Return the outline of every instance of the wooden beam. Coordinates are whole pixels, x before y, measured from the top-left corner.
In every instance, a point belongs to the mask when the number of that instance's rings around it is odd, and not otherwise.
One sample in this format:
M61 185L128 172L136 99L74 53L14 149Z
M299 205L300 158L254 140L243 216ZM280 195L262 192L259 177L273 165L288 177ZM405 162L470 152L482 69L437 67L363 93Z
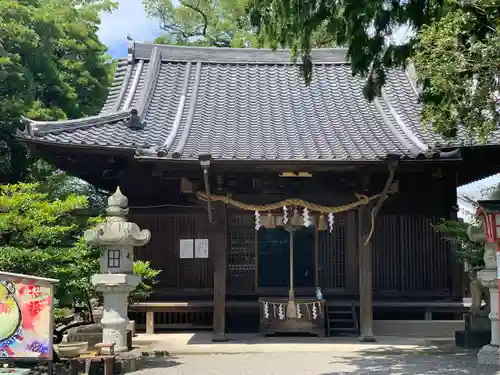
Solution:
M154 311L147 311L146 314L146 334L150 335L154 334L155 323L154 322Z
M214 252L214 261L213 265L214 271L214 299L213 322L213 342L224 342L229 340L225 335L226 321L225 323L226 313L226 284L227 262L227 206L222 202L213 202L214 216L214 224L213 229L215 233L213 234L214 243L212 248Z
M370 229L370 205L363 205L358 210L358 230L359 238L358 242L359 246L358 256L359 266L359 285L360 307L360 334L359 339L363 342L376 342L373 332L373 320L372 297L372 265L371 242L365 243L366 236Z
M360 305L360 341L365 342L372 342L376 341L373 333L373 311L372 304L373 300L372 291L372 258L371 239L374 232L375 219L390 191L392 186L398 164L398 160L390 160L388 164L389 174L379 199L371 211L371 204L363 205L358 209L359 237L359 253L358 257L359 263L359 283Z

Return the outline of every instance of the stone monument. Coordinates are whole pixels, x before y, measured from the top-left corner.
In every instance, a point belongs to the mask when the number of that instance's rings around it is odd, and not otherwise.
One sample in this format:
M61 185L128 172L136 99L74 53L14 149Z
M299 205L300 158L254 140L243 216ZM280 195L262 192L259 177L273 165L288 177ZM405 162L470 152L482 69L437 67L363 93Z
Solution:
M499 325L499 294L497 276L497 267L496 250L497 244L486 242L486 236L482 229L470 226L468 230L469 238L473 241L483 243L485 248L484 257L485 266L483 270L477 272L477 277L481 284L489 289L490 296L489 299L489 305L490 311L488 316L490 320L491 328L491 339L490 343L482 347L478 354L478 362L482 364L500 364L499 351L500 338ZM500 193L498 189L488 198L494 201L500 199Z
M104 344L115 344L114 352L122 352L127 351L128 295L141 281L139 276L133 274L134 252L134 247L147 245L152 234L147 230L140 230L137 224L129 222L125 219L128 213L128 200L117 187L116 192L108 198L108 206L106 210L106 218L104 223L98 225L93 229L85 231L84 238L87 243L100 247L101 251L100 258L100 274L93 275L91 281L96 290L103 293L104 308L100 322L102 329L102 339Z

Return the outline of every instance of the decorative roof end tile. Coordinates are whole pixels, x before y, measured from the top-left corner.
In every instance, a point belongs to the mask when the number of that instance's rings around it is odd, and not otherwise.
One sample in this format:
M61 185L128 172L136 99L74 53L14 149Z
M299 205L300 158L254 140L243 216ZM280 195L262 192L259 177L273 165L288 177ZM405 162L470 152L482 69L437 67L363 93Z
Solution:
M141 121L141 118L138 113L137 109L132 109L130 113L131 113L130 117L127 122L127 126L129 129L136 130L140 130L144 129L145 125L145 122Z

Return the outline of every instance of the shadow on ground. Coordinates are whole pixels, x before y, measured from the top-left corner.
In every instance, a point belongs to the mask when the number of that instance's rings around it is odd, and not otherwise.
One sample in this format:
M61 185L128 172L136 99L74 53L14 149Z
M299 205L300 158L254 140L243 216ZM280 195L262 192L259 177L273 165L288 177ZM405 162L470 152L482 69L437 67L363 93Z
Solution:
M349 336L343 337L319 337L315 335L294 333L292 334L286 334L263 336L259 334L227 334L228 342L217 342L218 345L226 345L230 346L236 344L252 345L273 344L345 344L358 343L357 339ZM185 345L212 345L215 343L211 340L213 336L211 332L195 332L189 339Z
M141 370L146 369L151 369L168 368L178 366L184 364L181 362L179 362L174 359L176 358L168 357L164 357L162 358L153 358L143 359L141 362Z
M500 366L488 365L477 365L476 351L467 350L453 350L433 347L417 350L390 350L384 349L366 350L358 351L355 356L348 356L336 357L330 364L332 365L341 363L347 370L342 372L336 371L318 374L316 375L350 375L355 374L359 375L370 374L374 375L378 374L419 375L431 375L435 374L446 375L458 375L462 374L467 375L495 375L500 374Z

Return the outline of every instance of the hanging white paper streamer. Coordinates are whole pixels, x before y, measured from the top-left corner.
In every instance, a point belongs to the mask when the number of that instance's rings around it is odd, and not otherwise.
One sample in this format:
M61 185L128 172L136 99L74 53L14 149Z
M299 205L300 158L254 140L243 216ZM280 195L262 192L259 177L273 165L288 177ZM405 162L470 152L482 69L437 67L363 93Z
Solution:
M313 303L312 310L312 317L314 320L317 319L317 314L316 303Z
M333 232L334 226L334 215L333 213L329 213L328 215L329 231L331 233Z
M288 220L289 220L288 215L288 210L286 206L283 206L283 223L284 225L287 224Z
M261 214L257 211L255 211L255 230L259 230L261 226L260 215Z
M280 304L279 307L278 311L278 315L280 320L284 320L285 318L284 310L283 308L283 304Z
M297 304L296 307L297 318L300 319L301 319L302 315L300 308L300 304Z
M265 302L264 305L264 315L265 319L268 319L269 317L269 307L267 302Z
M312 224L311 219L309 212L310 211L306 208L304 208L303 211L303 225L306 227L308 227Z

